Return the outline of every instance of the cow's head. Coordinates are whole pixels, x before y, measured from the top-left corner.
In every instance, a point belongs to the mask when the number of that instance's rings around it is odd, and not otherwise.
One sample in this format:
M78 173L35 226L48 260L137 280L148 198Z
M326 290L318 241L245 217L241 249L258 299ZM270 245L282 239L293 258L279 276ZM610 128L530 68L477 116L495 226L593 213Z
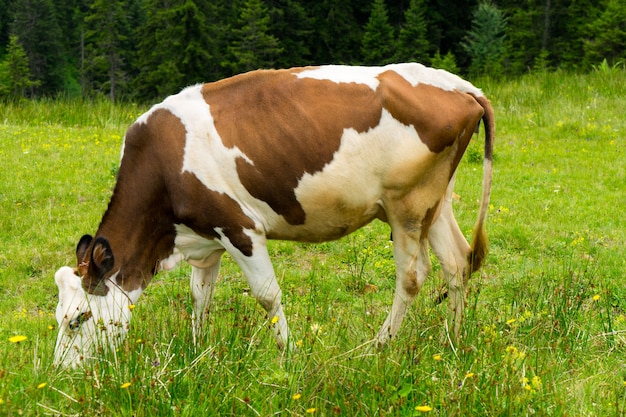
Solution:
M85 360L93 357L104 349L109 348L114 349L127 331L131 316L130 306L133 302L130 297L115 281L115 274L111 276L114 263L113 253L107 241L99 237L94 241L90 236L84 236L79 243L77 248L78 268L62 267L55 273L55 281L59 289L59 301L56 312L59 330L56 344L54 361L56 365L76 367ZM98 282L98 286L90 287L90 282ZM89 291L84 291L83 282Z

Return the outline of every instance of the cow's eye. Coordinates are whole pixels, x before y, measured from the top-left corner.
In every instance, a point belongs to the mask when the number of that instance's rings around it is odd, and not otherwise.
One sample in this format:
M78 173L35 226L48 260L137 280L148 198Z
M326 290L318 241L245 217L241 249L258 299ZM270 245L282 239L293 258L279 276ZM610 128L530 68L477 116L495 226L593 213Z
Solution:
M68 326L70 330L75 330L79 328L83 323L89 320L92 316L92 315L91 311L86 311L81 313L76 317L69 322L69 326Z

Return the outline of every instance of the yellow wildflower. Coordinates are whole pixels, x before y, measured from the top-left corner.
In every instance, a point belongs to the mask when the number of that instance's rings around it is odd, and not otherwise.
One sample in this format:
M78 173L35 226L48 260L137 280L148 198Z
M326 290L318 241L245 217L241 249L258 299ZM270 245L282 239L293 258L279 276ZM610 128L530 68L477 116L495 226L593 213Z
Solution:
M41 383L37 385L37 389L41 389L45 387L47 384L48 383L45 382Z
M494 325L488 325L484 326L483 331L484 336L488 339L495 339L498 335L496 331L496 326Z
M593 300L595 301L599 301L601 297L599 296L601 295L597 294L593 296Z
M310 408L306 410L307 415L308 414L312 414L316 412L316 408Z
M121 389L125 389L131 386L131 383L130 382L127 382L123 383L120 387Z
M437 361L441 361L443 359L442 355L438 354L434 354L436 355L433 355L433 360Z
M294 399L292 400L297 400L301 398L301 394L299 393L295 393L296 394L293 394L292 398Z
M433 410L432 407L431 407L427 405L420 405L415 407L415 410L421 412L429 412Z
M279 317L278 316L274 316L271 320L272 325L273 324L275 324L279 321Z
M26 340L27 338L26 336L20 335L15 335L17 336L13 336L8 339L10 343L18 343Z
M531 385L533 389L538 391L539 390L542 388L542 382L540 377L538 376L533 376L532 380L531 381Z
M136 308L136 305L132 304L131 303L128 307L129 310L132 310Z

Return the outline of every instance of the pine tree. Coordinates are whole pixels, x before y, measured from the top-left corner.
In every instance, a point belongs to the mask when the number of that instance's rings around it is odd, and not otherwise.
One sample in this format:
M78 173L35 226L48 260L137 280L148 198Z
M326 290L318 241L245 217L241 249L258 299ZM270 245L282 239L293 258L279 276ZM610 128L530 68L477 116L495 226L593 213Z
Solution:
M452 52L453 51L448 51L443 57L438 49L431 59L431 64L433 68L443 69L452 73L457 74L460 72L456 61L456 58Z
M425 15L425 11L426 7L425 0L410 0L409 7L404 14L404 24L401 28L399 34L396 55L397 61L412 61L429 64L429 56L430 44L427 38L427 25Z
M122 0L94 0L91 4L88 13L85 17L85 24L88 29L85 33L85 59L83 67L85 78L93 91L107 94L112 102L116 101L126 82L126 75L127 63L124 55L125 51L123 47L130 34L130 29L127 19L127 2Z
M85 29L84 27L83 14L89 9L83 0L55 0L55 6L60 29L62 34L61 39L63 47L63 59L65 66L63 74L63 85L62 90L67 96L80 97L82 93L80 78L81 53L84 46L84 42L83 34Z
M138 32L139 36L137 56L137 76L133 84L138 97L151 100L175 93L185 86L215 80L224 76L225 72L221 66L221 56L226 48L224 38L227 31L227 20L226 13L231 13L231 7L226 8L226 1L204 0L178 0L173 3L171 0L148 0L145 7L146 13L145 20Z
M179 25L173 24L174 15L171 10L171 2L167 0L147 0L144 4L146 13L145 21L138 31L139 37L136 66L138 70L137 78L133 82L135 94L142 99L151 100L175 93L182 85L183 75L178 67L181 60L180 55L184 41L179 35Z
M260 68L272 68L283 50L278 38L270 33L270 17L268 9L261 0L246 0L240 11L237 28L233 30L233 39L227 49L232 59L223 61L223 66L229 68L234 74Z
M554 5L555 10L552 22L551 29L552 39L550 51L553 59L558 66L564 68L571 68L575 69L583 67L584 45L586 39L589 39L589 32L588 24L594 20L599 16L598 3L596 0L563 0Z
M544 24L545 19L543 18L545 10L542 2L538 0L529 0L521 7L517 1L511 0L512 5L505 9L507 17L507 25L509 28L504 44L504 53L506 57L505 66L507 73L518 74L523 73L533 67L535 59L542 55L542 43Z
M0 57L4 56L5 48L9 43L9 28L10 16L9 11L10 9L9 4L10 0L0 0Z
M182 5L173 9L175 21L181 23L178 29L178 37L182 43L183 47L179 53L181 59L177 69L183 74L182 84L181 87L192 84L207 81L208 72L213 56L217 54L211 40L213 35L212 26L208 24L206 13L213 7L211 1L201 1L186 0Z
M449 55L455 57L455 61L461 69L469 66L469 59L460 45L462 39L470 28L472 11L476 6L479 0L468 0L464 1L452 0L428 0L426 15L426 19L428 27L428 38L432 47L431 51L440 51L440 53L445 53L444 57Z
M388 20L387 10L384 0L374 0L372 6L371 14L364 30L361 48L361 52L363 59L363 63L369 65L380 65L388 63L393 60L394 52L394 30Z
M279 39L284 52L278 56L275 63L277 67L287 67L307 65L311 59L311 50L307 43L308 39L313 33L312 22L308 15L306 10L302 4L296 0L278 0L274 2L274 6L270 9L271 21L270 33L278 39Z
M24 0L12 2L10 14L12 18L10 26L10 34L18 37L19 41L27 55L31 72L34 79L41 82L33 90L34 94L39 95L53 94L62 89L64 76L65 64L60 28L57 21L55 8L52 0Z
M608 65L624 64L626 61L626 4L621 0L609 0L605 9L597 19L587 25L589 39L584 43L585 63L589 66L597 65L606 60Z
M12 35L10 39L5 60L0 65L0 97L16 99L28 96L29 90L40 83L33 81L29 66L28 58L22 46L19 44L17 36Z
M361 61L360 50L362 34L362 27L356 17L355 11L358 6L344 0L323 0L310 2L309 7L309 13L313 18L314 29L309 41L311 45L313 60L318 63L355 64Z
M473 14L472 27L461 45L471 58L471 63L469 71L470 76L488 75L493 76L498 76L502 75L502 66L504 33L506 26L506 19L501 11L495 6L487 2L480 4Z

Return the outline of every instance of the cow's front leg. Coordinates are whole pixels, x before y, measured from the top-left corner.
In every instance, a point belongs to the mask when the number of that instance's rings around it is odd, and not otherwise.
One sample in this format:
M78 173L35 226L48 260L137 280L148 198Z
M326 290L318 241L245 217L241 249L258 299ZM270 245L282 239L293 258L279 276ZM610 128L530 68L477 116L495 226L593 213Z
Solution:
M252 294L266 311L272 326L278 347L282 350L286 347L292 348L293 346L289 342L289 330L288 326L281 302L282 292L276 279L274 271L267 249L266 242L266 238L261 235L255 234L252 236L253 242L253 248L252 255L248 256L242 253L227 242L224 245L235 260L239 265L247 279Z
M193 302L192 323L193 344L197 344L197 339L200 334L208 316L208 310L210 307L219 273L220 265L220 257L218 257L215 263L211 266L202 268L193 266L191 275L190 284Z
M377 347L382 347L397 334L406 312L418 293L430 271L431 266L428 251L428 245L425 239L419 239L420 231L408 233L400 228L393 228L394 254L396 266L396 288L391 310L377 336Z

